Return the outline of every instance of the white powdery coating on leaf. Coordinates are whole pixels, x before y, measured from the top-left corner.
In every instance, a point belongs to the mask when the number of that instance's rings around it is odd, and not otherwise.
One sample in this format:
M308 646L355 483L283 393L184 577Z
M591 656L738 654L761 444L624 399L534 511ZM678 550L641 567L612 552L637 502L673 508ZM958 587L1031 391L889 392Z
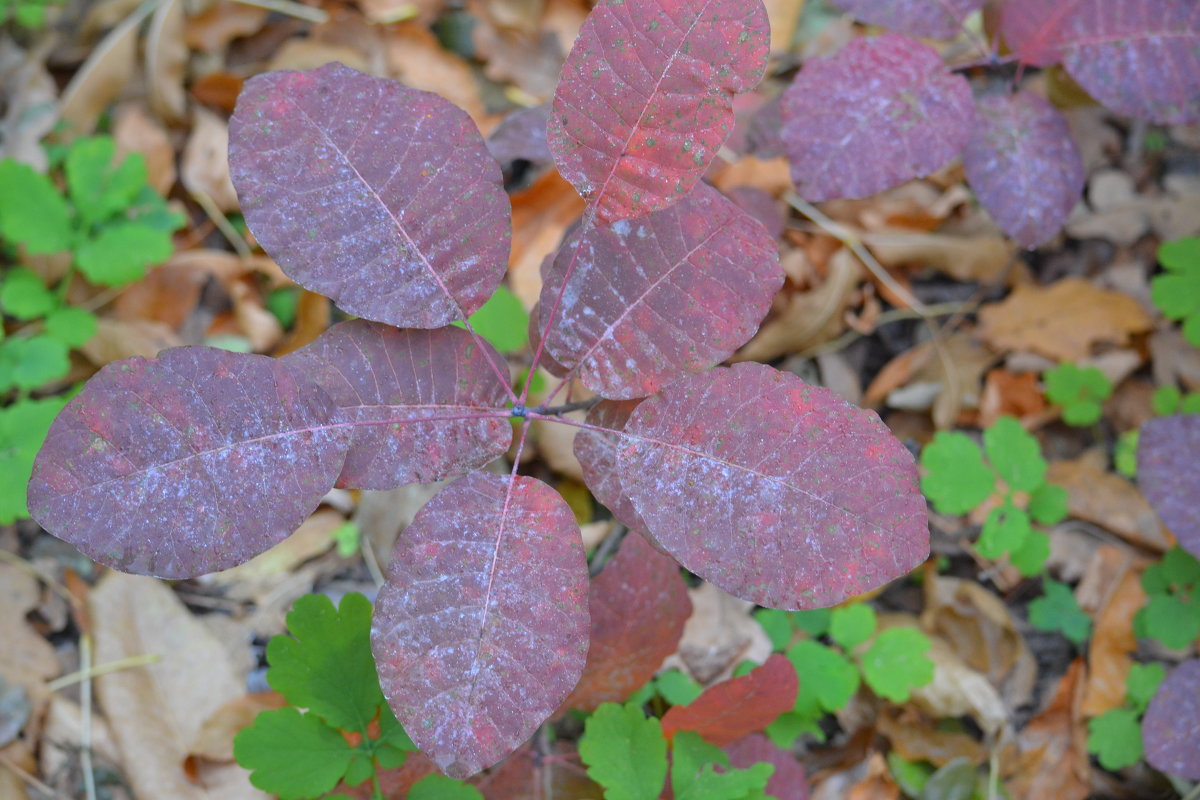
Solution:
M914 36L941 38L951 38L961 32L963 21L972 13L982 8L986 0L832 0L835 6L864 22Z
M1138 447L1138 481L1140 489L1164 524L1178 540L1181 547L1200 559L1200 507L1195 500L1200 494L1200 471L1197 467L1197 458L1200 453L1200 415L1184 414L1153 419L1142 426Z
M911 570L929 554L926 503L918 489L915 459L871 411L855 408L826 389L807 385L797 377L760 364L744 363L679 380L637 407L625 425L618 463L625 489L656 543L690 570L735 595L765 606L792 609L825 607L874 588Z
M641 399L619 401L603 400L588 411L586 424L608 429L604 432L590 429L581 429L575 438L574 452L580 463L586 485L598 501L611 511L614 517L632 530L645 531L647 527L630 501L621 483L617 467L618 449L620 438L617 432L622 431L629 417Z
M798 193L811 202L868 196L939 169L960 153L969 135L974 112L970 87L964 77L951 73L933 49L901 34L886 34L878 37L854 39L833 57L809 61L783 95L781 135Z
M384 695L412 741L446 774L461 779L499 761L522 744L567 696L579 679L586 659L589 623L587 610L588 570L574 513L553 489L533 479L475 472L456 480L425 506L399 539L389 568L390 578L378 595L372 631L372 646Z
M1158 770L1192 780L1200 780L1200 674L1200 660L1193 659L1182 663L1166 678L1148 707L1142 722L1142 727L1147 761Z
M1082 160L1064 117L1042 98L1027 91L1013 96L994 95L977 100L975 125L963 154L964 173L981 203L1005 232L1024 247L1031 248L1043 244L1059 231L1080 198L1086 177Z

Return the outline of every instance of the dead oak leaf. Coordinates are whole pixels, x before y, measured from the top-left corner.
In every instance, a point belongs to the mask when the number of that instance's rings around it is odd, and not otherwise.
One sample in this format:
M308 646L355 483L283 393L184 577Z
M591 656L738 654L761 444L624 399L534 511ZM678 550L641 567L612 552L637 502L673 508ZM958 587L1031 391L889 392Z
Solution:
M981 308L978 334L993 348L1003 351L1032 351L1058 361L1080 361L1090 356L1093 346L1102 343L1125 345L1134 334L1145 332L1152 328L1152 320L1134 299L1120 292L1098 288L1083 279L1068 278L1046 287L1018 287L1005 301Z

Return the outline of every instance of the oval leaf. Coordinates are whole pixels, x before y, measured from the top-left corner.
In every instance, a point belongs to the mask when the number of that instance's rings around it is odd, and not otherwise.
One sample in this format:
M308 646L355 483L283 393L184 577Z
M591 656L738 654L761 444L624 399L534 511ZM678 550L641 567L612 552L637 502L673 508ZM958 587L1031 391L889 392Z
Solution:
M636 220L621 220L609 227L588 226L570 237L559 250L543 285L540 309L551 309L561 292L558 323L550 331L546 346L558 364L578 368L584 384L606 398L627 399L645 396L686 373L700 371L724 360L753 336L784 279L774 244L762 225L715 189L701 183L681 203ZM562 281L573 264L565 291Z
M723 748L729 757L731 766L737 769L747 769L758 763L767 762L774 765L775 769L764 790L769 796L791 800L809 800L809 788L806 772L803 766L791 753L776 746L765 735L758 733L753 733Z
M833 5L861 21L914 36L951 39L962 31L964 20L972 13L982 8L986 0L833 0Z
M934 49L900 34L886 34L878 37L854 39L833 57L808 61L783 96L781 134L797 191L812 203L842 197L864 197L935 171L959 154L969 137L973 114L972 94L965 78L950 72Z
M619 551L592 582L589 592L589 609L591 617L590 647L582 677L563 707L591 711L604 702L621 703L650 680L666 658L676 650L685 624L693 610L679 567L672 559L657 551L641 536L631 530L622 541Z
M1196 746L1200 738L1200 660L1193 659L1182 663L1168 676L1149 705L1142 721L1142 731L1147 761L1157 770L1192 780L1200 780L1200 747Z
M1193 0L1085 0L1071 15L1061 60L1069 74L1098 102L1119 113L1163 124L1188 124L1200 121L1200 4Z
M1057 0L1051 4L1043 0L1005 0L1000 9L1001 17L1001 32L1009 50L1023 63L1039 67L1049 66L1061 60L1064 41L1077 14L1078 7L1089 0Z
M683 197L702 175L733 128L732 95L755 87L765 72L770 36L768 18L761 0L706 0L692 4L670 0L602 0L588 16L566 61L555 93L548 133L550 148L560 172L586 199L595 203L595 212L601 223L634 217L666 207Z
M1033 248L1046 242L1058 232L1080 199L1086 177L1082 160L1064 117L1046 100L1028 91L1013 95L993 95L977 100L975 124L963 154L965 174L981 203L1005 232L1024 247Z
M431 330L401 330L382 324L359 320L336 324L308 346L284 358L322 386L339 406L348 422L355 425L354 437L337 485L365 489L390 489L414 482L431 482L478 468L504 454L512 440L512 427L506 418L495 415L505 404L508 390L487 364L505 364L497 352L485 343L481 347L468 332L455 326Z
M690 570L736 596L769 607L796 609L830 606L903 575L926 558L929 537L925 501L917 487L917 469L912 455L893 437L874 412L855 408L827 389L807 385L796 376L756 363L742 363L680 380L638 406L626 425L618 462L627 493L658 544Z
M1181 547L1200 559L1200 510L1195 499L1200 496L1200 472L1197 468L1197 455L1200 451L1200 415L1186 414L1153 419L1142 426L1138 446L1138 482L1142 492L1164 524L1176 537Z
M523 743L566 697L583 672L588 640L588 573L578 527L572 511L553 489L533 479L474 472L457 480L428 502L400 538L391 563L389 580L379 593L372 632L372 647L385 697L411 739L449 776L463 778L499 761Z
M586 424L603 428L608 430L581 429L575 438L574 453L580 464L585 482L597 500L607 508L615 518L633 530L647 530L646 526L629 499L621 483L617 468L618 432L622 431L630 415L641 401L641 399L623 401L603 400L590 409L585 420Z
M402 327L435 328L471 314L489 298L506 270L511 230L511 213L500 170L468 115L441 97L332 63L306 72L279 71L259 75L247 80L230 123L230 170L247 223L258 240L287 273L306 288L328 296L348 313Z
M97 562L125 571L168 578L188 578L238 565L276 544L301 525L336 481L351 435L326 393L278 360L208 348L186 347L166 350L155 359L134 358L110 364L97 373L56 419L37 458L29 486L30 513L46 529L74 545Z
M711 744L723 747L771 724L783 712L792 710L797 698L798 682L796 670L785 656L774 653L762 664L743 676L731 678L709 687L695 700L686 706L673 706L662 718L663 735L669 738L678 730L694 731Z

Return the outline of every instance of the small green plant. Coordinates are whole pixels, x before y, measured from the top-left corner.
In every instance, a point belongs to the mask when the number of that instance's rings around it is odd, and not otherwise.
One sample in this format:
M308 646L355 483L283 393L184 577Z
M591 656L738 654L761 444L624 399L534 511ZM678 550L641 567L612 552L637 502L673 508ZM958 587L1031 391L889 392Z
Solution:
M345 795L328 795L341 780L353 787L371 779L374 800L383 800L378 775L380 769L398 768L415 747L383 699L370 646L371 604L362 594L347 594L336 608L323 594L300 597L286 619L290 634L273 637L267 648L267 682L287 700L289 707L261 712L250 725L235 736L234 753L238 763L251 771L251 784L284 800L311 798L344 799ZM472 786L439 775L426 778L412 787L408 797L468 800L482 797Z
M1094 367L1082 367L1069 363L1064 363L1044 373L1046 396L1053 403L1062 407L1062 418L1068 425L1083 426L1095 424L1101 419L1103 401L1112 396L1113 386L1102 371Z
M1157 258L1166 271L1151 280L1151 299L1166 319L1182 321L1182 334L1192 346L1200 346L1200 237L1187 237L1161 244L1158 249Z
M1193 414L1200 413L1200 392L1191 392L1184 394L1176 385L1167 385L1157 388L1152 397L1152 409L1157 416L1164 416L1178 414ZM1115 470L1126 477L1135 478L1137 473L1137 449L1140 438L1140 429L1134 428L1121 434L1116 441L1113 458Z
M76 271L97 286L120 286L141 278L150 265L166 259L172 253L171 232L184 222L181 216L168 212L163 198L148 185L144 158L138 153L117 161L112 137L79 139L63 152L62 176L66 187L65 193L47 176L11 159L0 161L0 259L7 267L0 282L0 309L7 324L0 327L0 398L10 401L0 411L0 525L27 516L26 489L35 456L52 421L68 397L33 398L32 394L62 380L70 370L69 351L85 344L97 331L97 319L89 311L67 305L66 292ZM25 267L7 266L17 261L18 251L31 255L71 252L68 271L48 286L39 274Z
M1060 633L1077 646L1081 646L1091 634L1091 619L1080 607L1070 587L1064 584L1046 577L1043 581L1043 596L1032 601L1029 607L1029 621L1036 628L1043 631Z
M964 515L997 494L1001 502L990 511L983 525L976 549L984 558L995 559L1007 555L1013 565L1025 576L1038 575L1049 553L1049 538L1031 523L1055 524L1067 515L1067 495L1064 489L1045 482L1046 462L1041 454L1038 441L1012 417L1002 417L983 433L983 448L964 433L940 431L921 453L921 464L924 469L920 487L939 513Z
M0 0L0 25L12 21L19 27L32 30L42 29L46 22L46 12L52 6L61 5L65 0Z
M1088 724L1089 733L1087 742L1089 751L1096 755L1103 768L1113 771L1136 764L1143 758L1143 740L1141 726L1141 719L1167 673L1161 663L1133 664L1126 679L1126 695L1124 705L1110 710L1091 719Z
M1142 577L1142 585L1148 597L1147 604L1134 616L1134 631L1138 636L1156 639L1166 647L1174 649L1186 648L1200 637L1200 562L1186 550L1176 547L1165 553L1159 562L1147 567Z
M894 751L888 754L887 762L893 778L905 796L914 800L984 800L989 797L986 774L981 773L965 756L952 759L939 768L927 761L908 761Z
M860 602L832 609L792 612L762 608L754 614L772 641L774 649L785 654L794 667L799 678L799 690L794 708L778 717L765 731L779 747L789 748L800 734L809 733L820 742L826 736L818 723L823 717L844 707L864 683L879 696L895 702L907 702L913 689L927 685L933 679L934 665L926 654L932 645L925 635L912 627L893 627L879 632L875 613L871 606ZM818 637L827 637L831 644L819 642Z

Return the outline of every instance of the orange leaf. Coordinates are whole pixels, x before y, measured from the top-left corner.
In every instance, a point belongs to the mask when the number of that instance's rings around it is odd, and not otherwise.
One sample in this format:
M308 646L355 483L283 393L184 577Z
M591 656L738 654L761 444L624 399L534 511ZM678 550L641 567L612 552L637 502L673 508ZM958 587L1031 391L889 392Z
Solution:
M784 656L776 654L749 673L717 684L707 689L689 705L672 707L662 718L662 732L669 740L678 730L692 730L712 744L723 747L770 724L778 715L794 706L798 690L798 679L794 668Z

